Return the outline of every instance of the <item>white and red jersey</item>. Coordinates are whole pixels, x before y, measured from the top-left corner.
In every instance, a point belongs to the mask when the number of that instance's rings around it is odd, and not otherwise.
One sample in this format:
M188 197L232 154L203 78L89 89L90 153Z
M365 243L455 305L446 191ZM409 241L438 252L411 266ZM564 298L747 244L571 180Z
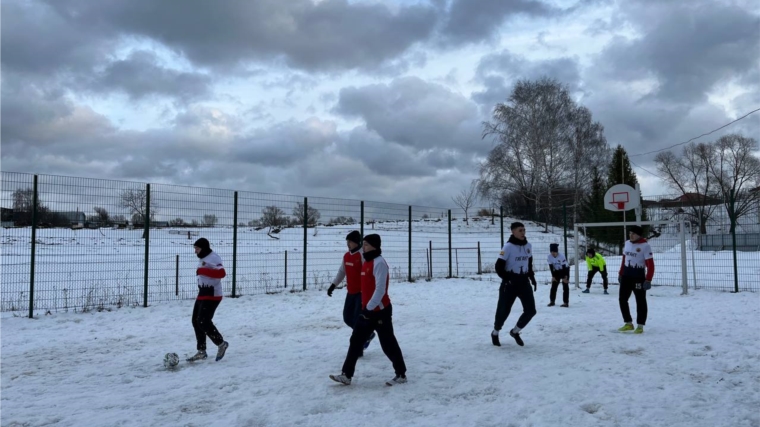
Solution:
M642 281L652 281L655 269L652 249L646 239L642 238L633 243L629 240L625 242L622 261L619 275Z
M359 248L353 252L349 251L344 254L343 259L337 274L332 284L337 286L345 277L347 283L346 288L348 294L355 294L361 292L361 277L363 257L362 256L362 249Z
M361 284L362 308L372 311L378 311L388 307L391 303L388 293L389 279L389 268L387 263L382 256L378 256L370 261L365 261L362 266L361 275Z
M226 275L220 256L213 251L199 261L199 265L196 272L199 291L197 298L199 300L221 300L223 295L221 281Z

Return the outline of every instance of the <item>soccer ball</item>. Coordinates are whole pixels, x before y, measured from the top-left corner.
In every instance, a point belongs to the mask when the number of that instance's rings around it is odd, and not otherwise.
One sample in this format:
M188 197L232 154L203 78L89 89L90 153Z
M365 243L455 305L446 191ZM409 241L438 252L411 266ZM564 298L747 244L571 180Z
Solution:
M179 356L175 353L167 353L164 357L164 364L165 368L170 369L174 368L175 367L179 364Z

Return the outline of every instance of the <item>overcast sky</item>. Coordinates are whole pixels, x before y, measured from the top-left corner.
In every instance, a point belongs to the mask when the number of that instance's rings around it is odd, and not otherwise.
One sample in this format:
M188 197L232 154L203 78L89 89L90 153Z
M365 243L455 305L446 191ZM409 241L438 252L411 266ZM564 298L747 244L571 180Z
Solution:
M760 106L760 2L753 0L256 0L3 0L2 5L2 170L182 184L299 195L350 198L441 206L451 206L450 197L477 177L479 163L493 146L493 140L481 138L482 124L496 103L504 101L516 79L549 75L565 84L605 127L610 145L621 144L633 155L669 146L718 127ZM645 195L669 193L659 179L636 167ZM760 112L725 130L760 136ZM631 157L637 165L656 173L651 155ZM714 140L721 132L699 141Z

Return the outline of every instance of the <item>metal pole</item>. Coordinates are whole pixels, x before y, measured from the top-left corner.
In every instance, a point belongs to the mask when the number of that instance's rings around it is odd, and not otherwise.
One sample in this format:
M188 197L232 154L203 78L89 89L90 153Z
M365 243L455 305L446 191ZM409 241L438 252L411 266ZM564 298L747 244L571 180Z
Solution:
M287 288L287 284L288 268L288 252L289 251L285 250L285 265L284 276L285 286L283 287Z
M307 238L308 208L308 201L306 197L304 199L304 213L303 236L303 291L306 291L307 287Z
M451 215L451 211L449 208L448 213L448 245L449 267L449 278L453 277L452 262L452 229L451 225L452 219Z
M579 253L579 242L578 225L574 223L574 239L575 245L574 251L575 265L575 282L576 288L580 288L579 281L579 266L580 262Z
M175 264L175 296L178 296L179 290L179 255L176 255Z
M500 228L501 244L502 249L504 246L504 223L503 206L500 206Z
M478 275L482 274L482 270L481 253L481 248L479 240L477 243L477 249L478 269Z
M364 230L364 214L365 208L364 201L360 201L360 232L362 236L362 240L363 242Z
M696 291L697 287L696 264L695 260L694 247L693 237L694 235L691 223L689 223L689 227L691 244L692 266L692 270L694 283L694 288Z
M409 223L408 230L408 281L412 283L412 206L408 206L408 219Z
M233 298L237 297L236 288L236 278L237 256L237 249L238 215L238 193L236 190L234 193L234 202L233 225L233 248L232 271L232 296Z
M682 288L683 290L681 295L688 295L688 270L686 253L685 232L685 224L683 219L680 224L680 234L679 232L681 243L681 257L682 279Z
M738 293L739 291L738 275L737 254L736 234L735 201L735 193L733 188L730 193L730 217L731 225L732 245L733 259L734 281L734 292Z
M149 262L150 228L150 184L146 184L146 204L144 222L145 250L144 277L144 301L143 306L148 308L148 292L149 270Z
M433 261L432 256L433 252L432 247L432 240L430 240L429 243L429 276L432 280L433 272Z
M563 225L564 247L564 253L566 257L568 255L567 244L567 214L566 203L563 203Z
M30 283L29 306L29 318L33 318L34 296L35 272L36 241L36 235L38 219L38 206L39 202L38 187L38 175L34 175L33 180L32 223L31 238Z

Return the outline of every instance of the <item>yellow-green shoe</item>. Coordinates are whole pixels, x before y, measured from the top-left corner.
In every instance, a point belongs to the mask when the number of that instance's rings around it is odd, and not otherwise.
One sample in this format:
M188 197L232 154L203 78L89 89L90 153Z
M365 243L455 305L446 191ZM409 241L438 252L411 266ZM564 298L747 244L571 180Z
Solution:
M634 331L633 333L636 334L642 334L644 331L644 329L642 325L638 325Z
M625 325L618 329L618 331L623 332L631 331L634 330L633 324L627 323Z

